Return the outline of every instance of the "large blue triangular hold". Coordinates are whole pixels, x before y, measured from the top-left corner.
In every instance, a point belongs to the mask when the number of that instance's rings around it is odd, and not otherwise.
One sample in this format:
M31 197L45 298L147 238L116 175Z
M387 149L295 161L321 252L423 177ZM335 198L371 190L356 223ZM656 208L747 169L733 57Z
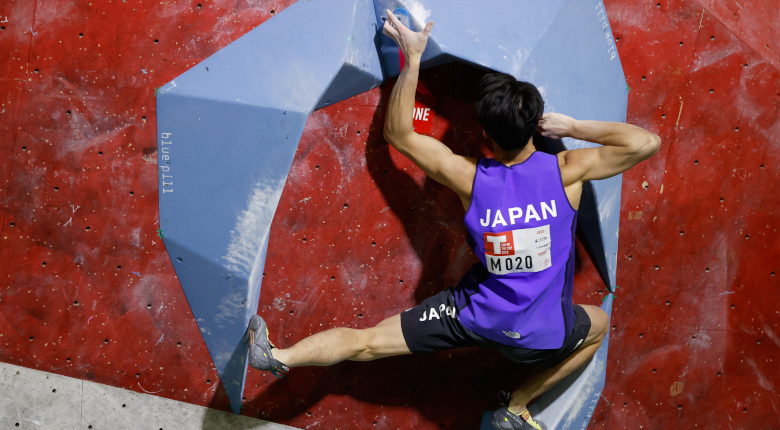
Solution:
M270 225L306 121L313 109L337 102L380 85L384 79L375 42L376 32L373 4L365 0L336 0L332 1L299 1L161 88L157 96L160 223L165 245L234 411L240 411L246 368L246 348L243 337L249 319L257 310Z

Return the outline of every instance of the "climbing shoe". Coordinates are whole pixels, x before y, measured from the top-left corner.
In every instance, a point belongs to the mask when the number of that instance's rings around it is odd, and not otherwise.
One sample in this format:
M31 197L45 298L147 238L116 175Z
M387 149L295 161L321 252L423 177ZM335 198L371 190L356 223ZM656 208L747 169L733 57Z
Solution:
M258 315L254 315L250 320L247 332L247 341L249 345L249 363L253 368L264 371L269 371L278 378L283 378L289 370L288 366L273 358L272 351L275 347L268 338L268 330L266 322Z
M530 415L529 411L525 409L521 412L517 414L508 410L510 393L501 392L500 396L504 402L503 406L492 413L492 423L495 428L499 430L547 430L547 426L543 422L534 420Z

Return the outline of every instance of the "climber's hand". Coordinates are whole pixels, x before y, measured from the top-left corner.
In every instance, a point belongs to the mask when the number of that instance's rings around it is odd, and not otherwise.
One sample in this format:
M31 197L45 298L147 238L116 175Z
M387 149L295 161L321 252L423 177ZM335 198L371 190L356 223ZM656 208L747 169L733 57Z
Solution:
M416 32L404 26L401 22L391 11L386 9L387 19L384 24L383 29L383 33L392 38L398 44L407 60L420 60L422 54L426 47L428 38L433 26L433 21L429 22L421 32Z

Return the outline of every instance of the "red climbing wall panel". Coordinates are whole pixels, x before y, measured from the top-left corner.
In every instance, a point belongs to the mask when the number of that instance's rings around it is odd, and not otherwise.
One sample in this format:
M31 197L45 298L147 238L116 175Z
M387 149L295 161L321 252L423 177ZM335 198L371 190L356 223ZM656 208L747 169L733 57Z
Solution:
M194 0L186 2L135 0L85 3L6 0L0 7L0 71L0 361L7 362L225 410L229 405L164 249L158 237L154 90L286 7L293 1ZM780 428L777 393L779 340L778 237L780 146L777 2L683 1L645 2L636 0L606 2L630 90L628 120L661 134L664 144L657 156L624 175L617 290L606 390L590 428ZM368 327L455 283L475 258L465 243L459 200L385 144L380 133L390 86L384 86L314 113L309 119L274 221L260 306L278 344L285 346L330 326ZM482 411L495 407L495 391L514 387L528 370L516 367L494 352L466 349L429 355L295 370L282 380L250 370L243 414L311 429L393 429L476 428ZM437 98L433 134L461 154L489 155L470 103L479 71L461 64L425 71L421 79ZM604 285L579 242L575 300L598 305ZM293 239L304 254L282 245Z

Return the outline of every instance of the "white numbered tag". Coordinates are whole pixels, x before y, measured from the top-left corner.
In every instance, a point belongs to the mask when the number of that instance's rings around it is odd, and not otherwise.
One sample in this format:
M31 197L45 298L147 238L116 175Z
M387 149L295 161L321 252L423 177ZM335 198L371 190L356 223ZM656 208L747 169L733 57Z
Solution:
M551 267L551 238L549 224L541 227L514 230L498 233L483 233L487 268L489 272L498 275L527 272L538 272Z

